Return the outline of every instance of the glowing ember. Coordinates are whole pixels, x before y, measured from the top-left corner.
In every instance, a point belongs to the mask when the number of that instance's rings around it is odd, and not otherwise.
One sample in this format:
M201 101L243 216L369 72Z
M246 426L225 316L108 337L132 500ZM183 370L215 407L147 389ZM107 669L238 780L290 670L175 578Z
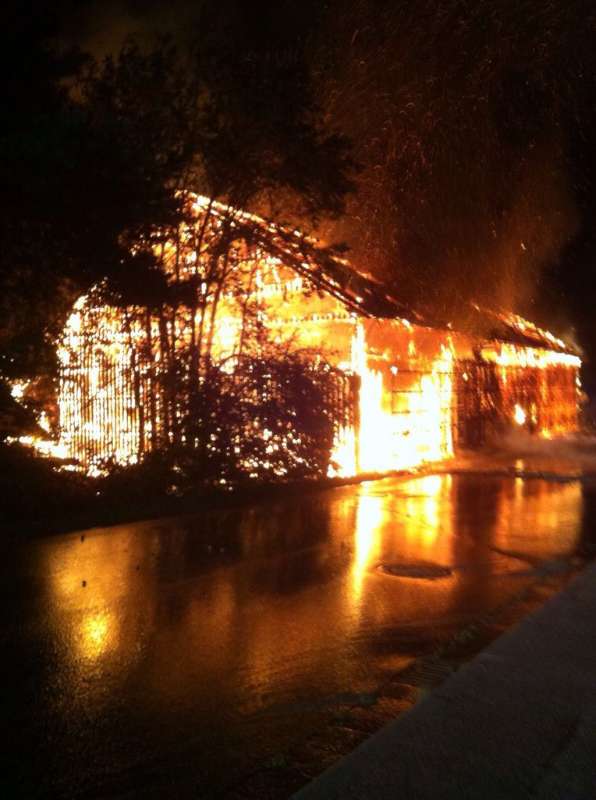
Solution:
M30 381L14 381L10 387L11 396L18 401L22 400L24 396Z

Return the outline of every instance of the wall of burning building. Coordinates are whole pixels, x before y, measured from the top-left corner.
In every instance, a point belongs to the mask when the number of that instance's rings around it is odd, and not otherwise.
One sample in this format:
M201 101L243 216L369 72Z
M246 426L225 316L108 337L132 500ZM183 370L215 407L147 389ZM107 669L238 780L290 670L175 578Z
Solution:
M211 241L224 224L220 210L208 227L205 223L206 205L198 202L196 226L162 246L163 267L173 284L194 277L197 296L193 301L155 308L110 305L98 289L78 301L67 323L58 350L61 369L59 397L60 447L86 469L97 470L108 461L119 464L136 463L149 451L168 445L188 407L185 388L197 380L204 358L225 370L243 354L265 344L281 353L294 350L331 367L346 378L337 384L338 416L328 474L342 476L409 468L453 456L456 446L476 446L512 424L548 437L576 429L579 358L559 341L517 317L508 322L511 341L497 338L485 341L450 330L412 322L396 313L392 318L371 312L371 297L382 289L362 275L353 281L344 263L322 269L295 247L287 237L266 250L262 230L254 242L234 238L233 227L225 265L230 282L208 285L209 236L197 244L197 229L211 229ZM163 378L174 373L183 377L177 384ZM265 233L275 239L276 232L268 227ZM239 218L243 226L256 218Z
M453 424L455 403L453 393L454 336L412 325L404 320L367 320L334 308L335 301L329 301L324 310L325 299L298 292L293 296L286 295L286 307L294 306L294 314L286 319L272 316L269 321L270 337L325 360L347 376L353 389L343 400L348 406L338 417L335 445L330 464L330 474L341 475L406 468L453 455ZM183 405L183 398L169 398L160 377L162 339L159 320L149 315L144 321L136 310L105 306L90 297L80 300L66 326L59 351L61 366L59 405L62 449L87 467L96 468L104 462L135 463L148 451L165 445L172 418ZM218 339L217 352L228 357L233 353L238 334L236 321L226 317ZM179 338L184 336L185 322L179 321Z
M537 347L531 347L504 342L496 342L482 347L482 359L495 374L493 393L503 418L511 420L518 426L546 437L550 437L574 431L578 426L579 394L579 374L580 360L576 354Z

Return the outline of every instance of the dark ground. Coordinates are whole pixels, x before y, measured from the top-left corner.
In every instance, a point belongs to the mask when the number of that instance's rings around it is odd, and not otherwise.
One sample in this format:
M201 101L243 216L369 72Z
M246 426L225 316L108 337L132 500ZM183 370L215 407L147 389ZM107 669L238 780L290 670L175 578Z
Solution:
M564 585L594 548L596 485L569 472L524 464L531 478L479 473L393 478L264 502L243 509L210 511L189 517L99 529L16 544L2 564L2 638L7 655L8 715L13 736L12 766L6 774L12 797L286 797L417 699L507 627Z
M588 566L567 588L494 642L405 715L398 717L293 797L297 800L379 800L398 797L419 800L470 798L476 800L593 800L596 796L596 699L594 671L596 666L596 638L594 634L596 611L596 565Z

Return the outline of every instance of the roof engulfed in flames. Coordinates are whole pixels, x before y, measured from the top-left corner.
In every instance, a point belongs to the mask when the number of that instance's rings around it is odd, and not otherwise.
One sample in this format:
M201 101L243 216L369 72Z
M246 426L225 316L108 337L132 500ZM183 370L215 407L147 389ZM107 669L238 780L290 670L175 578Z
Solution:
M511 312L490 310L474 304L473 309L491 321L491 333L490 338L529 347L540 348L556 352L574 355L580 355L573 346L546 330L539 327L521 316Z
M257 215L234 209L232 225L240 234L249 233L250 238L272 256L286 263L321 289L343 302L349 310L365 317L399 319L430 328L452 327L423 314L397 298L388 286L370 274L359 270L332 248L322 248L315 239L297 230L268 221ZM531 347L537 347L558 352L579 355L574 347L519 315L506 311L491 310L472 303L471 314L482 319L484 329L488 318L491 324L488 338ZM211 216L230 219L230 207L203 196L195 195L192 206L199 215L208 211Z
M383 283L367 273L359 271L346 259L341 257L336 249L321 247L317 240L296 229L270 222L254 214L234 209L233 216L230 222L230 207L203 196L196 196L193 205L198 214L208 211L213 218L225 218L240 235L244 234L264 251L291 267L298 273L345 304L348 309L366 317L391 318L403 318L415 324L428 324L418 312L396 298Z

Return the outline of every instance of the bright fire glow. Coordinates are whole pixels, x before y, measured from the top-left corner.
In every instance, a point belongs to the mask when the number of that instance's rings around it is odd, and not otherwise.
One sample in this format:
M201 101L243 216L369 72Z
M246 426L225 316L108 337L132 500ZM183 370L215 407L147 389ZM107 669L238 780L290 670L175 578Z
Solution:
M27 435L16 437L7 437L6 440L9 443L17 443L34 450L40 455L48 458L65 459L69 457L69 453L66 445L62 442L57 442L51 439L42 438L38 436Z
M466 413L479 419L491 414L496 423L529 423L543 435L553 435L577 428L578 370L581 360L558 339L514 315L500 315L515 332L544 345L530 346L498 341L484 342L482 348L468 337L445 330L425 328L400 318L379 318L358 308L370 286L354 291L339 284L339 273L327 273L315 263L296 262L293 238L299 243L302 234L279 236L280 229L255 217L196 197L197 224L180 232L179 241L163 244L163 268L171 281L194 277L203 307L203 316L181 304L165 317L141 308L118 308L106 305L92 293L76 302L57 347L61 371L59 396L60 440L56 454L76 459L88 472L97 473L106 458L120 464L135 464L146 452L164 443L178 412L176 400L165 391L162 375L200 329L216 360L234 359L242 345L242 306L250 302L258 307L258 319L275 342L318 353L351 381L354 389L341 398L348 410L337 425L329 473L338 476L406 469L452 456ZM236 272L233 287L214 300L203 277L209 242L197 245L197 232L208 213L213 215L205 230L217 236L228 213L234 224L254 223L275 240L275 254L265 253L262 245L234 242L230 264ZM463 403L461 389L473 394L473 408ZM294 259L288 267L283 260L292 253ZM354 273L356 283L364 276Z
M534 367L542 369L552 366L568 366L577 368L581 367L581 359L576 355L565 352L552 351L540 348L526 347L503 342L494 347L483 348L482 355L487 361L491 361L501 366L526 367Z
M505 418L520 426L531 423L532 429L545 438L568 433L577 429L579 400L581 389L579 377L580 358L572 353L518 345L504 342L495 342L482 348L482 358L488 364L494 365L502 413ZM535 329L546 340L546 332ZM560 341L552 336L553 344L560 345Z
M452 426L452 353L446 346L442 346L440 356L426 365L424 372L400 371L397 367L390 368L387 374L370 367L363 324L358 322L351 346L351 358L352 370L360 379L359 406L358 455L356 461L357 472L384 472L414 467L423 463L442 459L453 455ZM342 464L344 474L352 474L352 458L347 458ZM393 391L389 384L397 379L402 382L398 391ZM334 455L341 464L341 452Z
M516 404L514 408L514 420L517 425L522 426L526 423L527 416L525 411L520 404Z

